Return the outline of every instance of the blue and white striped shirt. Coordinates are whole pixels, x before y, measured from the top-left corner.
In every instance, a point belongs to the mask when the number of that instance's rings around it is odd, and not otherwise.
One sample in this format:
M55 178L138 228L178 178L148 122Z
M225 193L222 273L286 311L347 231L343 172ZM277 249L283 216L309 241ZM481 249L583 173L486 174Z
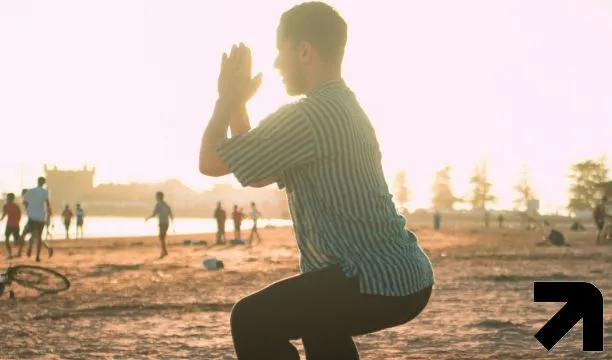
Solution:
M282 107L262 121L260 125L248 132L220 142L216 151L244 187L272 177L276 179L278 186L286 189L296 239L300 253L300 267L303 272L315 271L338 263L348 277L359 276L361 293L396 296L411 294L432 285L434 281L432 266L413 233L405 229L405 219L397 213L383 173L379 146L373 127L354 94L342 80L325 83L317 87L305 98Z

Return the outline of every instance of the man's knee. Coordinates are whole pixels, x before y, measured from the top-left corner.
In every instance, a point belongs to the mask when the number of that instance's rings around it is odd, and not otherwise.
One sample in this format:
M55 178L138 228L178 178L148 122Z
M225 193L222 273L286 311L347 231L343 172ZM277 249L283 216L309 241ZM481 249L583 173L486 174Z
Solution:
M232 333L238 333L250 330L248 329L256 326L257 319L256 317L258 312L255 305L255 300L252 295L241 299L233 306L230 316L230 324Z

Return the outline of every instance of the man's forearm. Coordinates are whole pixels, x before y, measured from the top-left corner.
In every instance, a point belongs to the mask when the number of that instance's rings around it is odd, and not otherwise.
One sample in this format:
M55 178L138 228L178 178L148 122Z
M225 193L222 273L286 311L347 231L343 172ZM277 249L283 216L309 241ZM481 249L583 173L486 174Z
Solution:
M217 143L227 138L227 131L229 126L231 110L231 103L224 99L220 98L216 102L214 111L201 139L201 143L199 159L199 164L200 172L206 175L213 176L222 176L223 169L221 169L220 159L216 153L215 147Z
M236 136L248 132L251 128L248 113L246 108L246 104L239 104L232 107L230 118L230 127L232 136Z
M219 141L227 138L227 130L229 126L231 111L231 104L227 101L221 98L217 100L213 114L204 132L202 140L202 147L210 147L214 148L215 144Z

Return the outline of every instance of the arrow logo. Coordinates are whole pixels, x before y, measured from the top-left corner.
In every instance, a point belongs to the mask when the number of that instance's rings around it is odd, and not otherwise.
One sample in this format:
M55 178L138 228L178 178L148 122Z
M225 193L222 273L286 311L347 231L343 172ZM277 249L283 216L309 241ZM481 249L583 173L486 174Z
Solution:
M562 302L566 303L534 336L547 350L551 350L582 318L583 322L583 351L594 352L602 352L604 347L604 332L603 296L600 290L591 283L583 282L534 282L534 302Z

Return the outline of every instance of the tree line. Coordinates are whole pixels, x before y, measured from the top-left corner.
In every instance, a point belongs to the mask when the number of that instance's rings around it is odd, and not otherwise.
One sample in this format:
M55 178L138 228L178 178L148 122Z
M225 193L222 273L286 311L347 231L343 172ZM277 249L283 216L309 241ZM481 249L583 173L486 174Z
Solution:
M488 206L497 202L497 198L494 194L493 184L489 181L486 164L481 164L475 168L469 182L471 186L470 194L462 197L456 196L452 190L451 167L445 166L436 172L432 189L431 208L439 210L453 210L457 204L469 204L472 209L487 209ZM573 212L593 209L602 196L601 184L609 180L608 175L609 170L604 156L594 160L590 159L572 164L568 176L571 182L568 192L567 210ZM516 195L514 202L515 209L526 210L529 202L537 198L535 193L530 183L528 170L523 169L520 174L519 179L514 188ZM405 205L411 200L411 193L406 184L407 176L405 171L396 173L395 184L395 200L401 209L405 209Z

